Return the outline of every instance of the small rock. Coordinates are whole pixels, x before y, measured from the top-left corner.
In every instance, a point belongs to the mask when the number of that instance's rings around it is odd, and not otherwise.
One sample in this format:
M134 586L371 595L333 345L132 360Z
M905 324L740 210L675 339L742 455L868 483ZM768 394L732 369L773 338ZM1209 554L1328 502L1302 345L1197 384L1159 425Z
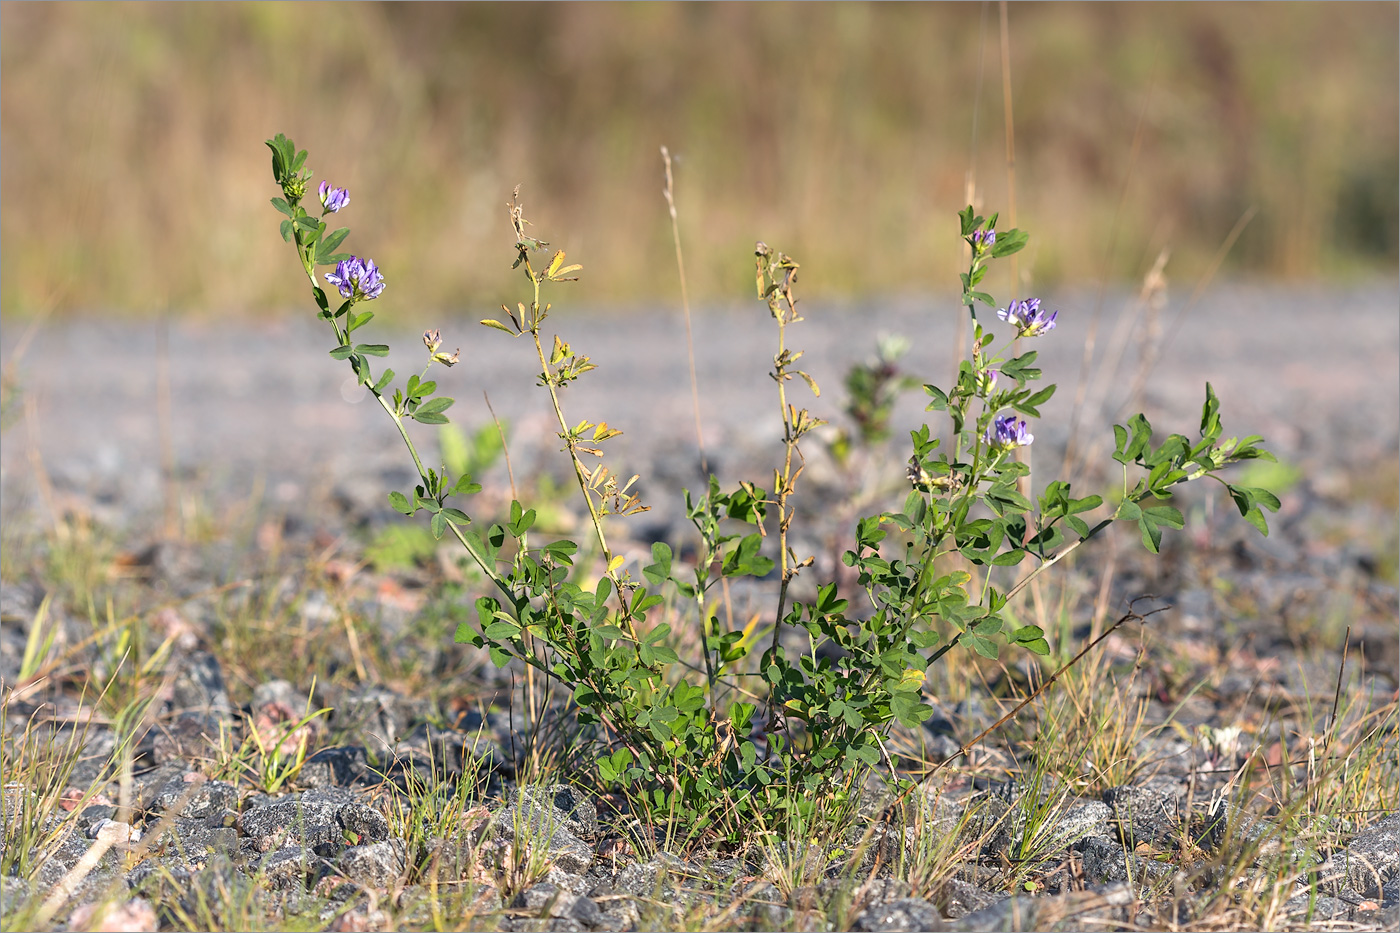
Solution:
M181 778L167 783L149 805L151 811L163 811L182 804L179 815L185 819L200 820L235 809L238 804L238 793L234 786L225 782L208 780L197 772L186 772Z
M752 906L752 914L754 926L759 929L777 930L788 927L793 917L793 912L788 906L787 899L775 885L766 882L750 888L744 892L746 902Z
M194 762L209 759L217 746L218 736L216 731L211 733L209 718L199 713L184 713L169 727L159 728L154 739L153 754L156 764L162 764L174 760Z
M80 906L71 913L68 922L69 929L95 931L99 933L155 933L159 928L156 912L149 902L141 897L122 903L91 903Z
M357 907L340 914L327 928L327 933L366 933L385 929L389 922L389 917L381 910L362 907Z
M571 833L583 840L592 840L598 835L597 809L585 794L567 785L558 784L543 788L528 787L521 790L520 808L531 816L532 823L543 816L551 821L560 823Z
M378 842L349 847L340 854L336 862L337 868L349 880L364 888L386 889L392 887L404 873L406 848L402 840L395 838Z
M629 899L611 901L607 910L602 911L601 920L597 927L601 929L619 931L619 933L629 933L638 929L641 918L641 910L637 902Z
M852 930L885 933L904 933L908 931L940 931L945 929L944 923L936 908L927 900L915 898L902 898L898 900L870 907L857 916L852 926Z
M313 883L330 870L330 865L300 845L289 845L272 852L261 862L260 869L268 887L274 890L288 890L305 891L309 883Z
M112 843L134 843L141 839L142 833L127 823L108 819L99 819L89 827L87 834L89 838L96 840L105 838Z
M218 736L219 724L232 725L234 710L229 698L219 661L207 651L195 651L173 662L176 672L170 700L171 711L177 714L191 714L203 719L210 734Z
M387 689L379 687L367 687L344 696L338 704L334 714L334 724L337 729L347 731L362 741L367 749L381 758L391 757L394 746L407 734L410 722L423 714L425 708L422 703L408 700Z
M646 898L662 895L658 881L664 866L661 861L653 861L633 863L622 870L615 881L614 888L620 893Z
M1363 897L1378 900L1382 898L1385 884L1400 875L1400 816L1393 815L1383 819L1362 831L1353 837L1340 860L1350 887ZM1339 861L1335 856L1331 861Z
M1102 801L1094 800L1084 800L1071 805L1057 821L1056 838L1065 840L1065 844L1093 835L1107 835L1110 831L1110 821L1114 815L1111 807Z
M1325 895L1311 897L1307 894L1299 894L1288 899L1284 905L1285 912L1292 918L1308 920L1312 923L1332 921L1347 921L1350 907L1345 902L1334 897Z
M291 795L277 802L243 811L237 820L240 834L248 837L257 851L267 852L293 842L304 844L312 848L326 844L338 847L346 843L345 831L353 832L356 845L386 840L389 835L388 823L382 814L358 801L354 794L338 788L318 788L304 793Z
M573 920L588 926L598 926L602 920L602 912L593 900L562 889L550 882L540 882L516 896L513 906L534 912L539 916Z
M1179 783L1172 778L1165 782L1151 782L1141 785L1128 785L1107 789L1103 795L1103 802L1111 808L1116 829L1126 845L1132 846L1140 842L1162 843L1168 841L1176 834L1178 821Z
M168 761L153 769L134 776L133 781L133 804L139 809L148 810L172 783L179 788L185 788L184 775L191 771L184 761Z
M1085 877L1090 883L1104 884L1114 882L1126 881L1128 877L1127 854L1122 843L1105 836L1088 836L1073 844L1070 848L1079 852Z
M116 815L117 807L109 804L99 804L86 807L79 814L77 818L77 827L87 836L93 825L102 820L110 820ZM94 838L90 834L88 838Z
M365 748L357 746L322 748L305 759L298 776L299 783L309 787L347 787L356 783L369 772Z
M951 919L956 919L989 906L998 900L998 895L990 893L977 886L953 877L943 887L939 897L944 915Z

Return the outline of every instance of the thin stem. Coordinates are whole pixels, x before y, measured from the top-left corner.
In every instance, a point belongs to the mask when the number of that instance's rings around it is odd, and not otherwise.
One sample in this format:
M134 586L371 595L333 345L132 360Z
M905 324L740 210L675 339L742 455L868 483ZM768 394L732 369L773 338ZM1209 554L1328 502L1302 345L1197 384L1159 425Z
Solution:
M775 360L774 376L777 382L784 436L785 452L783 472L776 491L779 522L780 580L779 603L775 619L772 649L776 651L779 641L790 579L787 542L787 535L790 519L786 506L791 478L792 453L795 446L794 430L785 394L785 357L785 318L781 312L778 316L779 350Z
M667 147L663 145L660 150L665 164L666 185L664 192L670 215L681 293L686 333L686 339L697 445L702 471L708 475L709 468L704 446L698 395L698 386L687 283L678 225L678 215L673 195L672 161Z
M543 349L540 337L540 298L541 278L530 262L523 248L521 254L526 273L533 286L532 320L529 328L545 378L544 383L549 393L553 409L574 468L577 482L589 511L591 522L605 562L605 574L612 583L630 635L635 640L641 640L627 607L625 590L612 565L613 555L607 543L601 516L594 502L589 490L589 473L578 454L577 441L563 413L554 371Z

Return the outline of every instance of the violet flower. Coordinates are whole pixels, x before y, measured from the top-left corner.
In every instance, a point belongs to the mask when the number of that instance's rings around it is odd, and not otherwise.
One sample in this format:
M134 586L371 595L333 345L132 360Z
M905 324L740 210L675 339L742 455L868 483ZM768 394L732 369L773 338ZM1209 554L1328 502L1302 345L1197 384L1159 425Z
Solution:
M335 271L325 275L326 280L337 287L342 298L370 300L377 298L383 292L386 283L372 260L361 260L357 257L352 257L337 264Z
M995 244L996 238L996 232L993 230L977 230L972 233L969 239L975 251L979 253L991 248Z
M319 198L325 211L329 213L335 213L348 205L349 201L348 189L332 187L329 182L323 180L319 188Z
M1027 432L1027 425L1025 421L1018 421L1014 415L997 415L986 432L985 438L990 448L996 451L1007 451L1020 446L1027 446L1033 442L1033 435Z
M1040 299L1029 299L1018 301L1013 300L1007 308L998 310L997 315L1000 319L1014 325L1017 329L1019 337L1036 337L1054 329L1058 311L1053 311L1047 316L1040 309Z

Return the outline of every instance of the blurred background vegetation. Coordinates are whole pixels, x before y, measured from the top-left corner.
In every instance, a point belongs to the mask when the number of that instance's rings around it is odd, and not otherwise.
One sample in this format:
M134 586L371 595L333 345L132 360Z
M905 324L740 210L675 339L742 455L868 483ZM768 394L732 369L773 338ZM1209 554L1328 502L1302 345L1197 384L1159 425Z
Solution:
M311 153L316 177L350 189L351 250L377 260L391 287L377 310L421 315L423 308L488 308L515 293L505 201L516 182L538 231L586 266L578 301L629 306L678 296L659 145L676 154L677 198L693 296L699 303L747 300L752 288L751 245L759 237L801 259L807 296L943 291L955 287L955 219L971 177L986 210L1008 207L999 6L995 4L253 4L4 3L0 9L0 304L6 317L79 311L202 314L275 311L302 302L300 279L278 235L265 139L283 131ZM1197 276L1246 210L1258 211L1227 259L1226 274L1280 278L1394 276L1397 269L1399 5L1391 3L1013 4L1008 9L1017 222L1034 233L1021 273L1036 284L1138 279L1165 246L1177 277Z

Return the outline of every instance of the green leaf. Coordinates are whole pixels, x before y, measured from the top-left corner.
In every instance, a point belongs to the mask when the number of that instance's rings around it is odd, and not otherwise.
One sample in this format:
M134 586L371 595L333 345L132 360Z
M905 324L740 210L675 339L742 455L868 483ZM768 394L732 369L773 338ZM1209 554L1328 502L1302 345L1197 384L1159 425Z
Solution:
M286 136L280 133L273 139L264 141L271 151L272 168L275 182L281 183L285 175L285 158L283 154L283 145L286 141Z
M452 406L455 400L447 397L438 397L423 402L415 411L416 415L436 413L444 411Z
M935 386L927 383L924 387L927 394L933 399L926 407L926 411L940 411L948 409L948 397L942 390Z
M342 243L349 233L349 228L340 228L321 239L316 251L316 264L321 265L332 264L334 250Z
M444 415L434 412L426 413L414 413L409 416L422 423L425 424L445 424L449 423L449 419Z
M891 695L890 706L891 712L900 723L910 729L918 726L932 715L934 711L930 706L923 702L918 692L912 693L903 692ZM859 724L849 724L854 728L858 728Z
M1138 520L1144 547L1151 553L1158 553L1162 536L1161 528L1145 515Z
M391 369L386 369L381 375L374 385L373 390L377 393L382 392L394 378L394 371Z
M1020 645L1035 654L1045 656L1049 654L1049 645L1040 626L1028 625L1016 629L1012 637L1013 642Z
M483 325L497 329L502 331L513 337L518 336L515 330L494 319L484 319L479 322Z
M520 538L534 525L537 516L535 508L526 510L514 499L511 504L511 511L510 520L507 527L513 537Z
M355 346L355 352L369 356L384 357L388 355L390 349L388 345L380 344L360 344ZM452 400L447 400L450 405Z
M1027 381L1038 379L1041 375L1041 370L1031 365L1038 358L1038 351L1030 351L1002 364L1000 368L1002 374L1015 379L1019 385Z
M670 576L673 556L670 547L662 542L655 542L652 547L654 563L642 569L642 573L651 585L659 587Z
M996 242L992 245L991 254L994 258L1002 258L1013 254L1021 250L1027 243L1029 235L1017 228L1011 230L998 233Z
M992 615L981 619L973 624L970 630L973 634L988 636L999 634L1004 626L1003 620L999 616Z
M994 660L998 659L998 648L996 643L989 638L974 634L966 634L963 639L977 653L989 659Z
M1023 401L1013 404L1011 408L1033 417L1041 417L1038 407L1050 399L1056 391L1057 386L1052 384L1031 395Z
M344 360L350 358L355 352L354 348L348 345L342 345L328 352L331 357L338 360Z
M391 507L400 512L406 515L412 515L416 510L405 495L396 491L391 491L388 496Z
M1219 437L1221 430L1221 423L1219 413L1219 402L1211 384L1207 381L1206 388L1206 399L1203 405L1200 430L1201 438L1213 440Z
M483 633L486 638L495 640L512 638L520 635L521 629L517 623L497 617L495 621L486 626Z
M1155 523L1176 529L1184 529L1184 519L1181 512L1172 506L1154 506L1143 510Z
M976 230L982 219L976 216L972 206L969 206L957 213L960 220L961 236L965 237L969 236Z
M430 524L430 529L434 537L440 539L445 532L447 525L447 521L446 516L443 511L438 511L433 517Z
M284 198L280 197L273 197L271 201L272 206L280 212L290 218L295 216L294 210Z
M739 544L726 558L723 565L724 576L748 576L762 577L772 571L774 563L771 559L758 554L762 541L762 536L758 533L753 533L742 538Z
M1249 510L1244 513L1243 518L1261 532L1262 535L1268 537L1268 528L1266 520L1261 510L1257 507Z
M1150 444L1152 435L1151 426L1145 416L1140 413L1131 418L1128 426L1132 433L1132 438L1124 452L1129 461L1135 460L1143 454Z
M455 508L446 507L441 511L448 521L457 525L465 525L470 523L471 519L463 512Z
M470 625L467 621L464 620L459 622L454 633L454 643L461 644L470 644L479 648L483 647L484 641L481 635L474 629Z
M1014 566L1020 563L1025 557L1027 552L1024 549L1017 548L998 554L990 563L995 566Z

